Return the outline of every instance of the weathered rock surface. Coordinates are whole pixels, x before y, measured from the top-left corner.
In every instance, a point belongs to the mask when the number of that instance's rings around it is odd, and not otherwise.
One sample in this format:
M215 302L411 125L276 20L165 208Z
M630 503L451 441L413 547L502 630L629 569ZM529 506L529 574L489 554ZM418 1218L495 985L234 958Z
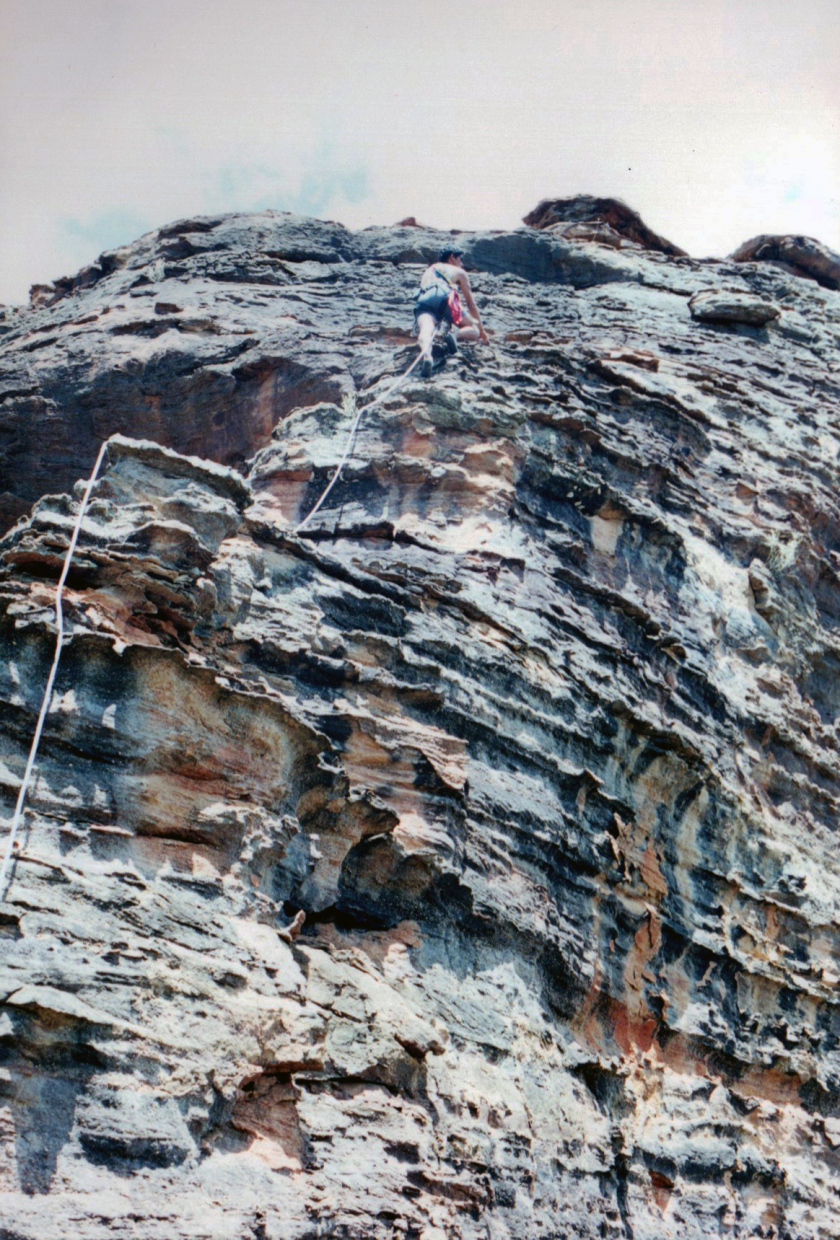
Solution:
M691 297L688 304L692 315L697 320L714 323L737 324L760 327L779 317L780 311L773 302L754 295L742 292L730 292L726 290L705 290Z
M100 437L118 430L83 525L65 602L69 628L12 879L0 902L0 1237L39 1240L115 1238L499 1240L836 1237L840 1167L840 866L835 845L840 782L839 296L769 264L702 262L535 233L461 234L493 348L462 351L432 383L411 379L363 416L353 456L324 507L297 538L290 531L312 507L342 454L354 404L383 394L410 362L410 297L423 262L445 235L409 226L350 234L334 225L267 214L174 224L6 315L3 485L19 506L88 473ZM54 646L52 599L80 496L46 494L0 545L0 798L10 819ZM723 287L774 302L782 315L760 328L697 322L688 299ZM296 941L278 935L301 909L307 917Z
M834 290L840 290L840 256L814 238L786 235L761 235L743 243L731 256L732 260L738 262L760 261L773 263L782 270L813 279L823 287Z

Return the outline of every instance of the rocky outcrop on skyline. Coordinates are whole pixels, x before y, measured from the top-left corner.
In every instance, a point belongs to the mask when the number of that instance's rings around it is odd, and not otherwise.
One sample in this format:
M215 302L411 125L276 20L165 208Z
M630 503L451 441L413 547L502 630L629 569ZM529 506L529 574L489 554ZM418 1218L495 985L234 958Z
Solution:
M840 291L840 256L815 239L801 236L761 235L745 242L732 253L731 257L734 262L750 262L759 261L772 263L781 270L802 277L813 279L822 287Z
M414 358L409 309L423 264L450 235L410 224L362 231L270 212L175 223L49 287L0 322L0 410L6 535L0 544L0 814L10 820L55 643L52 601L86 477L102 438L111 437L67 583L68 631L10 883L0 898L0 1239L5 1240L391 1240L701 1240L834 1240L840 1195L840 868L837 852L840 631L840 295L771 261L703 261L536 228L458 234L492 345L463 348L434 378L389 389ZM296 534L340 461L356 409L372 401L340 480L315 518Z
M637 212L618 199L581 195L570 198L542 200L523 220L526 225L543 230L550 230L553 234L581 241L594 241L600 244L621 247L631 244L674 257L685 256L686 252L650 229Z

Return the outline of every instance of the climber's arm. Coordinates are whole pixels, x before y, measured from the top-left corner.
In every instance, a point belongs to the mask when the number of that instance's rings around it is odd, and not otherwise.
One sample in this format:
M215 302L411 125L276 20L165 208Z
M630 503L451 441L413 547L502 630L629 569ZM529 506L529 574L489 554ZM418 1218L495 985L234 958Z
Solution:
M467 274L463 270L459 270L456 277L456 281L466 303L468 311L478 330L480 339L485 343L489 343L489 339L481 321L481 317L474 299Z

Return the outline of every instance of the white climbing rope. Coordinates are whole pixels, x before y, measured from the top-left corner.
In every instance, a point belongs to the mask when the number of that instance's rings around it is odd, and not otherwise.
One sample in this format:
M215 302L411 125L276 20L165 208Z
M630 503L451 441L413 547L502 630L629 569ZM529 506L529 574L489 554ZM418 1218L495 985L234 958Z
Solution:
M7 874L23 813L25 802L43 728L51 698L62 649L64 633L62 594L92 489L97 478L107 447L107 440L101 446L92 472L86 486L57 588L55 602L57 634L55 651L26 767L17 800L0 874L0 899L4 897ZM342 469L351 453L357 429L363 413L387 398L400 384L406 380L421 360L424 355L420 352L412 364L385 392L357 410L343 455L330 481L312 510L292 531L296 535L317 512L339 478Z
M62 593L76 545L92 488L98 475L107 447L107 441L103 441L83 496L57 588L55 602L57 633L55 652L46 687L23 779L20 787L4 858L0 872L0 899L4 897L7 872L14 848L41 735L51 699L62 648L64 632Z
M339 478L341 471L348 459L352 450L357 429L363 413L387 398L401 383L405 381L424 356L421 351L407 370L381 395L376 397L366 405L358 409L347 442L343 455L331 479L315 505L303 520L293 529L292 534L296 535L311 519L318 511Z

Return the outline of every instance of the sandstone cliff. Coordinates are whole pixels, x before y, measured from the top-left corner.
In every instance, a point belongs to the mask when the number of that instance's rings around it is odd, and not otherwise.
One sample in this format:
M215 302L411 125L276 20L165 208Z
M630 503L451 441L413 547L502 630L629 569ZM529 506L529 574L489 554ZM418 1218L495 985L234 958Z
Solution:
M459 235L493 347L465 349L430 383L412 378L364 415L352 458L321 512L295 536L342 454L354 407L382 394L413 358L409 308L420 270L447 235L412 226L361 231L274 213L181 221L49 287L0 320L0 428L6 537L0 546L0 797L10 821L55 642L52 599L86 475L102 438L112 438L68 579L69 628L11 880L0 896L0 1237L4 1240L315 1240L501 1240L836 1237L840 1183L840 871L836 840L840 774L840 508L838 501L840 295L793 266L782 239L760 238L762 255L703 262L645 242L637 221L542 203L535 228ZM301 935L277 933L303 909Z

